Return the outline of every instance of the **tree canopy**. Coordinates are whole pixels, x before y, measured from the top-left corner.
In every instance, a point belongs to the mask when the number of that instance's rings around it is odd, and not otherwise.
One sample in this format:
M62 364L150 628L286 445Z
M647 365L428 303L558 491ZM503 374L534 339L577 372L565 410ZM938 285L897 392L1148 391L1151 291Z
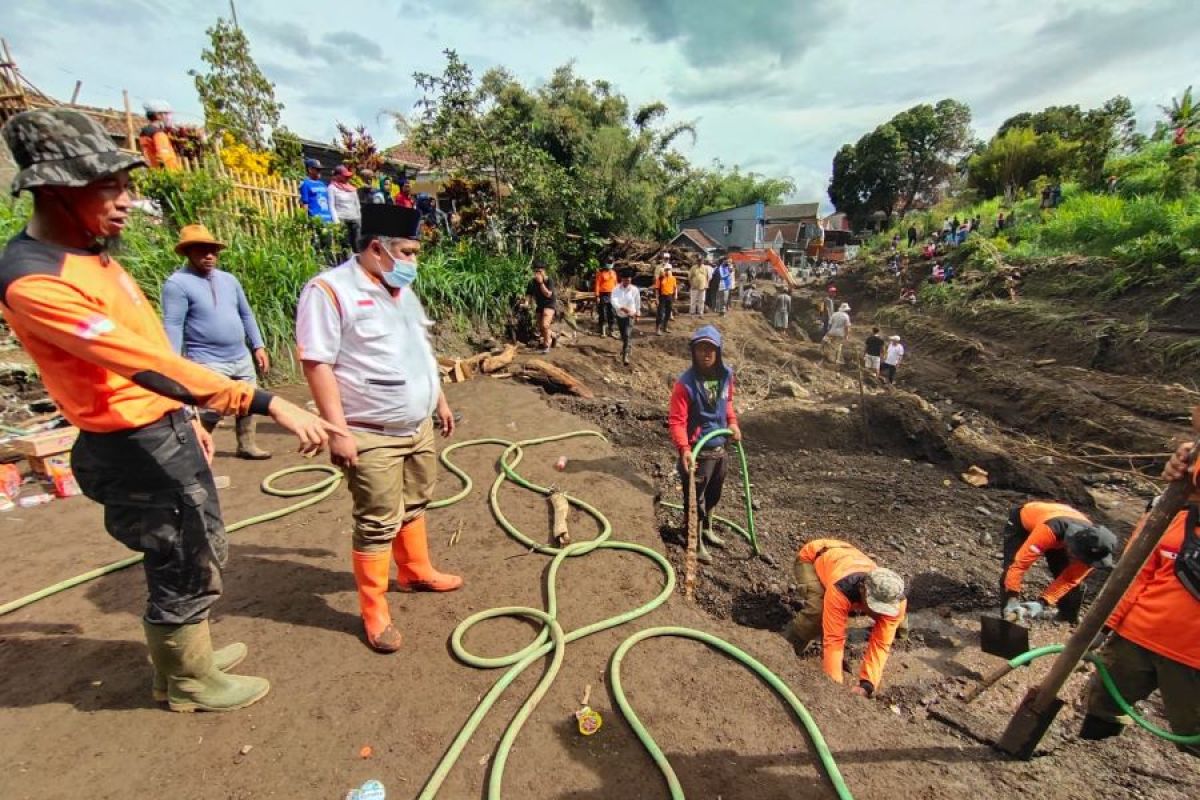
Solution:
M258 150L266 150L274 129L278 126L283 104L275 100L274 86L263 74L251 56L249 42L241 28L221 17L214 26L206 30L211 45L202 51L201 58L209 68L205 73L190 70L204 110L207 130L214 133L227 132L237 141Z

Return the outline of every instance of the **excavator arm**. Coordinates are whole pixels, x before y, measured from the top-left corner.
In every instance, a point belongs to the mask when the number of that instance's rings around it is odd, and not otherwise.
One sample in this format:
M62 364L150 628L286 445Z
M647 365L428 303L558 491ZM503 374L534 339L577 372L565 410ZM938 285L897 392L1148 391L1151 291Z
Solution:
M795 288L799 286L776 251L769 249L756 249L731 253L728 257L731 262L765 262L769 264L775 273L781 277L790 288Z

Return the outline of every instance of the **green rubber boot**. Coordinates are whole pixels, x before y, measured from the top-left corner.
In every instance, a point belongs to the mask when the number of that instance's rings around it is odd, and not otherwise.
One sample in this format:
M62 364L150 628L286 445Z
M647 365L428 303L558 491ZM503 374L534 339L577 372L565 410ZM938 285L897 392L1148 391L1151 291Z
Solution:
M705 544L705 539L703 535L698 540L697 558L698 562L705 564L711 564L713 560L712 556Z
M167 676L167 701L170 709L177 712L208 711L231 711L246 707L258 701L268 693L270 686L266 679L248 676L226 675L215 666L208 621L193 624L174 626L143 624L145 635L156 670Z
M244 643L235 642L213 652L213 662L215 667L222 672L226 672L241 663L248 656L248 648ZM152 697L157 702L167 702L167 676L154 665L153 673ZM153 659L151 659L152 667L154 664Z
M702 539L712 546L720 548L724 548L726 543L724 539L716 535L712 528L709 528L702 531Z

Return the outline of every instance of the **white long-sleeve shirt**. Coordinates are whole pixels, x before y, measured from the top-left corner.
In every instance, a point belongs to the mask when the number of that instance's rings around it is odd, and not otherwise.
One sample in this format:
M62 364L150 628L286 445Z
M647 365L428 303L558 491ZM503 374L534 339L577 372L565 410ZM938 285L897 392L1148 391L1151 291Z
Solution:
M619 316L628 316L635 317L640 315L640 290L634 285L625 286L618 284L611 294L611 304Z
M346 191L339 188L336 183L329 183L328 190L331 211L334 222L343 221L352 221L357 222L361 220L361 210L357 190Z

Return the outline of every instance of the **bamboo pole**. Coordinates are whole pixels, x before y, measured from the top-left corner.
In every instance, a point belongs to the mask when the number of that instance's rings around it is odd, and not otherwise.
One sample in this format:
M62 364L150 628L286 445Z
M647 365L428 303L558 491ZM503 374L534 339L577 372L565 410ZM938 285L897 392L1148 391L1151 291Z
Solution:
M124 109L124 114L127 136L127 149L132 150L136 150L136 143L134 133L134 128L129 95L127 90L122 90Z
M82 84L82 80L77 79L75 83L74 89L71 97L70 104L73 105L77 104L78 98L81 90Z

